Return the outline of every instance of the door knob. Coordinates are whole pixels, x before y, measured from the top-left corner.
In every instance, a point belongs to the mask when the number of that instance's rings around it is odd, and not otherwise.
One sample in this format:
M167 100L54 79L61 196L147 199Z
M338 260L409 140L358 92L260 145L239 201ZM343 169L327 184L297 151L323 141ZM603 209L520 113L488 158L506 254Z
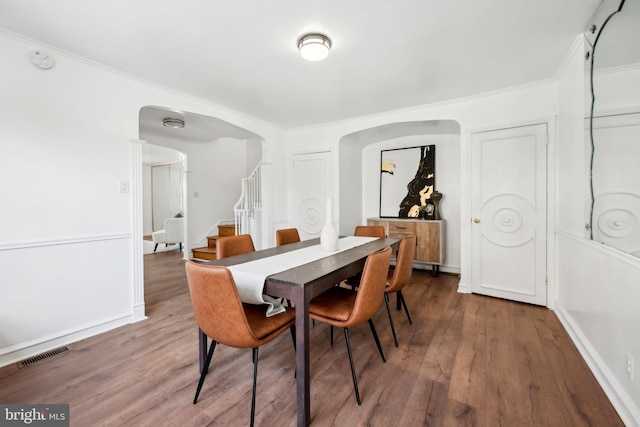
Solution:
M476 217L473 219L473 222L477 224L478 223L480 223L480 218Z

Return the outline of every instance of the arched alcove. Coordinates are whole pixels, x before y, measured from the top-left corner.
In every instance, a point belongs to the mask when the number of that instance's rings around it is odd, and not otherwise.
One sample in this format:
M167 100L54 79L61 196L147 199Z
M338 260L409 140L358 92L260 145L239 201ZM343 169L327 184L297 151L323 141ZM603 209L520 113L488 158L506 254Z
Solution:
M339 206L340 234L351 234L355 226L366 223L367 218L379 216L380 194L380 154L381 150L431 145L436 145L436 189L444 195L441 204L441 215L447 222L447 264L458 270L460 265L460 227L461 183L460 179L461 135L459 122L452 120L423 120L425 121L396 122L365 129L343 136L339 144Z

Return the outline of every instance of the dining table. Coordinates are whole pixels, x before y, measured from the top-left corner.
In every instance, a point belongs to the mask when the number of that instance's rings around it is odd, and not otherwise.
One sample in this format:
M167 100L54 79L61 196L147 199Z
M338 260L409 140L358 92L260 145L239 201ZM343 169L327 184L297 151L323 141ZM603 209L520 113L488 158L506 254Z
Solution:
M346 279L362 272L366 260L369 255L388 246L397 247L401 239L386 238L369 240L357 246L338 252L326 252L326 256L268 275L264 281L264 293L272 297L283 298L292 302L295 308L296 344L296 385L297 425L301 427L310 425L310 381L309 344L309 302L316 296ZM231 267L257 260L288 254L292 256L306 248L320 245L320 238L315 238L298 242L211 261L199 261L204 264ZM200 372L204 367L207 351L207 336L199 330L199 348Z

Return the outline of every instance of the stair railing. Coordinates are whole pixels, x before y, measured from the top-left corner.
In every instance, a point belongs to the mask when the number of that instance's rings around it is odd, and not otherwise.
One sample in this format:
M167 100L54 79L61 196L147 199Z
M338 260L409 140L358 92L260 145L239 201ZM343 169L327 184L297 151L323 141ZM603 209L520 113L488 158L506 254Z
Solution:
M251 234L250 225L250 220L255 219L256 210L262 207L261 169L262 163L258 164L249 177L242 179L242 188L241 195L238 201L234 206L234 214L236 235L241 234Z

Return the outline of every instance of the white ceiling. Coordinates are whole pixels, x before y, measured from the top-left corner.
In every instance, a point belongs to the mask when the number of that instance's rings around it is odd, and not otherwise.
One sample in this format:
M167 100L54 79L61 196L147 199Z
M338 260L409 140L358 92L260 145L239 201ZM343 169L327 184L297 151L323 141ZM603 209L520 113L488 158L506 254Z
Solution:
M463 97L554 77L576 35L583 33L600 0L277 0L152 0L0 0L0 27L10 31L120 70L287 128L329 122ZM333 39L333 48L328 58L321 62L307 62L299 56L295 45L298 35L311 30L323 31Z

